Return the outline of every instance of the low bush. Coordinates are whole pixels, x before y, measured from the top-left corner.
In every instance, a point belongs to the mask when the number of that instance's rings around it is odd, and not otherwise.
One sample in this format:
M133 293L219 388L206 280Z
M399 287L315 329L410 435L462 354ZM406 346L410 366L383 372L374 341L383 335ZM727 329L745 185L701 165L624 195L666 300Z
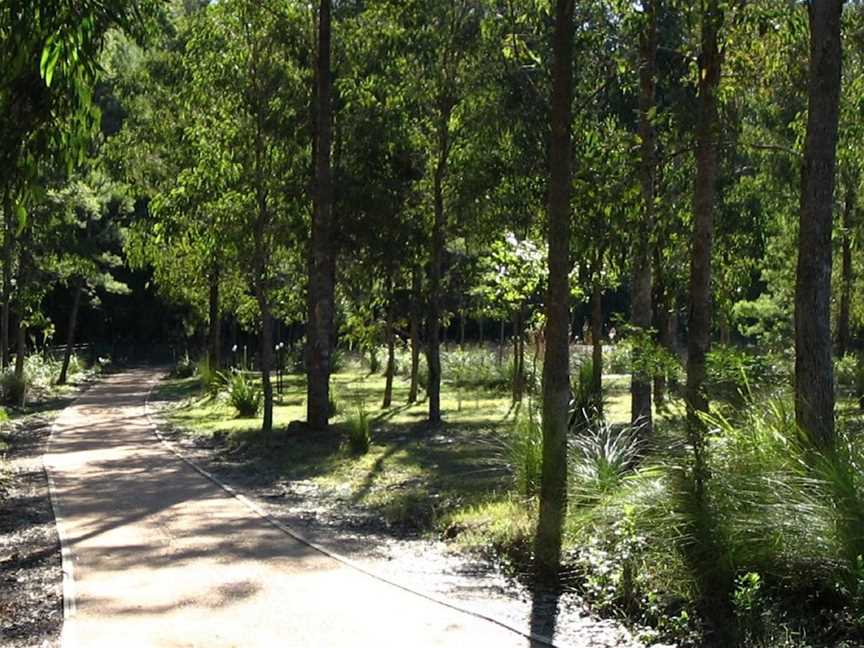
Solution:
M533 497L539 494L542 468L542 457L543 437L541 412L536 403L529 399L521 409L514 423L511 435L507 443L508 459L512 472L517 492L524 497Z
M371 427L368 412L364 402L360 400L354 410L348 417L346 422L348 429L348 444L350 451L354 454L359 455L366 454L369 450L371 443Z
M198 369L197 363L190 358L188 354L186 354L178 360L170 372L170 377L176 379L184 379L193 377L196 373Z
M9 368L0 373L0 398L4 404L14 406L23 406L25 403L30 384L27 374L22 378L17 377L13 369Z
M246 418L257 416L263 403L263 392L243 371L234 371L224 377L229 402L237 412L239 417Z

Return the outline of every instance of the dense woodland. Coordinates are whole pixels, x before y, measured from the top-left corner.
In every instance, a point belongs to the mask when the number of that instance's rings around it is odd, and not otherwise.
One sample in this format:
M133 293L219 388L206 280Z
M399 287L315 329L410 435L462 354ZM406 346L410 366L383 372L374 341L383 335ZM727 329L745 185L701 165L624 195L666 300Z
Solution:
M394 382L407 382L406 400L426 407L427 430L448 428L441 396L470 384L508 394L519 413L505 425L517 508L531 519L530 531L488 541L546 585L577 582L599 610L631 619L677 641L721 645L864 645L864 452L860 408L864 401L864 275L859 244L864 226L864 5L840 0L339 0L118 1L6 0L0 5L0 189L2 196L2 392L12 406L26 396L25 358L55 343L68 348L57 380L63 383L75 343L121 339L117 322L155 319L138 349L174 348L177 374L197 372L208 390L228 389L242 414L245 396L264 441L288 434L323 434L329 426L369 436L368 421L348 425L339 415L330 379L352 357L384 376L380 407L395 409ZM287 428L274 420L274 380L283 370L305 375L305 423ZM607 415L606 380L628 373L629 405L623 421Z

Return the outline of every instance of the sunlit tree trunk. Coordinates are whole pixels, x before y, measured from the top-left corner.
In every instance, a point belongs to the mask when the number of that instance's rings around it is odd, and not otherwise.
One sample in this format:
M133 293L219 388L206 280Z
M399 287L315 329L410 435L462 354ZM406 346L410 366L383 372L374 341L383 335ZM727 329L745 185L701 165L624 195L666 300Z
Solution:
M449 123L453 108L452 98L440 97L437 143L437 159L433 179L434 219L431 240L431 253L429 277L429 309L427 323L427 356L428 378L427 394L429 402L428 419L433 425L441 422L440 398L441 380L440 348L441 326L440 322L442 309L441 301L443 264L446 231L443 190L448 166L450 143Z
M221 363L221 322L219 302L220 272L218 264L214 264L208 277L209 287L208 303L209 311L208 352L208 363L211 371L219 371Z
M548 205L549 278L546 305L546 343L543 374L543 452L538 524L535 542L536 575L545 580L557 580L561 556L562 532L566 507L566 485L567 481L566 448L569 393L569 356L568 352L570 245L571 140L570 129L572 90L572 58L574 27L574 0L557 0L553 44L550 161L550 179Z
M316 71L316 95L315 192L310 245L309 308L307 342L307 423L314 429L327 429L330 412L329 385L331 366L331 344L333 321L335 270L335 261L332 238L333 220L333 192L331 170L332 127L331 118L331 0L321 0L319 9L318 52Z
M657 32L657 19L656 0L644 0L642 4L645 24L639 38L639 64L640 86L639 110L640 166L642 206L641 221L636 229L633 249L631 287L631 325L643 331L649 331L652 321L652 235L654 226L655 206L656 149L654 127L652 123L655 109L655 91ZM631 383L631 422L639 424L644 438L650 437L652 428L651 376L643 372L633 371ZM633 348L634 364L639 367L640 348Z
M833 204L842 56L841 29L842 0L823 0L808 4L810 31L810 48L808 117L802 169L798 253L795 300L795 398L796 420L800 428L806 432L816 446L824 449L833 448L835 442L833 374L830 316L832 249Z
M59 376L57 380L57 385L65 385L67 381L67 376L73 350L78 316L83 288L79 282L74 289L73 302L70 312L66 342L63 359Z
M722 17L717 0L708 0L703 10L701 37L700 72L698 86L698 110L696 132L696 175L694 187L694 219L690 270L686 401L688 434L695 454L695 479L701 496L705 467L703 458L704 426L700 414L708 411L708 400L704 388L706 373L706 356L709 349L712 324L711 270L717 173L717 142L718 120L717 93L720 79L721 55L719 48L719 33Z

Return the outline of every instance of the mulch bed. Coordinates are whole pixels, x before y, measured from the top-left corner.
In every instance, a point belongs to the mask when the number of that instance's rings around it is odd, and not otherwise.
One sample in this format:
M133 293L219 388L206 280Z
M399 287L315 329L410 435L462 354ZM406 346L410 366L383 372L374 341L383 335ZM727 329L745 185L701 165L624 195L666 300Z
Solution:
M0 645L7 648L59 646L63 619L61 553L42 458L51 428L50 418L42 414L36 414L3 425L0 437L7 446L5 460L0 454Z

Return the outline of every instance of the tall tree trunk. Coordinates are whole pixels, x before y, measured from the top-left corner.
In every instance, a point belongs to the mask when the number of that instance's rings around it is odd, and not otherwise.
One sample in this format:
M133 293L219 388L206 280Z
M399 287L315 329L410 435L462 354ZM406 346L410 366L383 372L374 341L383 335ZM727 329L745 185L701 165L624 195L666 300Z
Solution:
M522 315L519 309L512 314L513 334L512 340L513 348L513 366L512 384L511 386L513 403L521 402L524 392L524 383L525 379L524 370L524 355L522 351L522 340L523 332Z
M412 271L412 276L410 326L411 360L411 367L410 384L408 400L409 403L416 403L418 395L418 382L419 364L421 349L420 331L421 321L421 279L419 270L415 267Z
M717 91L720 79L721 55L719 48L719 31L723 18L717 0L708 0L703 11L701 34L700 70L698 86L699 103L696 131L696 175L694 189L694 220L690 272L686 403L687 407L687 429L694 452L696 488L701 496L705 468L703 459L704 427L700 414L708 412L708 400L704 388L706 373L706 355L709 349L712 323L711 261L712 254L717 167L717 140L718 120Z
M547 580L557 580L560 566L562 531L566 509L566 484L567 480L566 449L570 387L569 372L568 326L569 322L570 224L571 144L570 128L572 91L572 58L574 27L574 0L557 0L553 42L554 58L552 75L553 83L551 110L550 175L548 211L549 272L546 305L546 344L543 373L543 450L538 524L535 542L535 558L538 577Z
M656 0L644 0L642 4L645 24L639 38L639 64L640 81L639 118L641 195L642 199L642 216L636 230L632 263L631 291L632 295L631 312L631 325L646 333L651 327L652 313L652 241L655 213L656 144L652 121L655 110L655 91L657 32L657 19ZM631 422L640 426L643 440L649 437L652 431L651 376L643 372L633 370L631 382ZM638 345L633 350L635 367L643 366L639 359L643 351Z
M385 332L387 347L387 362L385 372L385 388L382 406L385 409L390 407L392 403L393 380L395 372L395 345L393 280L391 270L388 280L388 302L386 315Z
M505 341L505 321L502 319L499 324L499 332L498 349L497 360L499 367L503 362L504 349Z
M209 285L209 296L208 300L209 310L208 353L208 363L211 372L219 371L221 363L221 322L219 301L220 275L220 270L218 264L214 264L208 277Z
M699 608L708 625L712 645L723 646L737 645L735 624L730 600L733 578L723 561L716 559L723 549L717 535L716 515L706 494L706 484L709 478L706 456L707 443L705 427L701 414L708 411L708 400L704 388L706 373L706 355L710 347L712 320L711 268L717 171L718 105L717 94L720 78L722 57L719 45L719 34L723 19L719 0L705 0L702 5L701 48L699 59L698 108L696 131L696 174L694 186L694 222L690 271L686 405L687 409L687 432L693 458L692 471L687 475L685 485L688 495L685 519L689 524L688 532L692 540L685 548L685 557L699 585L700 595Z
M441 420L440 399L441 377L440 353L442 280L446 222L444 208L443 184L447 171L450 143L449 123L453 106L449 97L443 97L440 102L440 122L438 128L438 157L433 177L434 211L434 220L431 241L431 256L429 277L430 299L427 326L427 356L428 378L427 394L429 402L428 419L431 424L438 424Z
M327 429L330 413L329 385L331 366L331 344L333 321L335 270L335 262L332 239L333 219L333 192L331 172L331 147L332 143L331 108L331 0L321 0L319 12L318 53L316 72L316 92L317 96L314 204L310 245L309 310L307 388L307 422L314 429Z
M56 383L59 385L65 385L67 381L67 375L74 346L75 334L77 325L77 321L83 288L80 282L75 287L72 306L70 312L66 344L60 373Z
M843 216L841 295L837 329L837 354L840 358L848 352L850 340L850 317L853 276L852 251L852 235L854 224L855 203L857 198L854 185L847 187Z
M833 203L842 55L841 32L842 0L823 0L808 4L810 31L810 53L808 118L802 170L798 254L795 301L795 399L796 421L818 448L832 449L835 443L833 373L831 346L830 303L831 294Z
M661 273L655 272L654 325L658 333L658 346L666 351L673 352L672 346L670 316L667 291L663 282ZM666 374L661 371L655 374L653 382L653 390L654 400L658 406L664 405L666 396L667 384Z
M256 296L261 314L260 355L260 370L262 381L263 400L262 433L266 438L273 430L273 389L271 379L271 375L273 364L273 319L268 300L262 288L256 289Z
M602 286L600 280L599 262L598 267L594 274L592 286L591 306L592 312L591 319L592 341L592 386L594 393L600 394L602 391L603 354L602 351L602 327L603 319L602 296Z
M22 249L18 266L16 293L16 311L17 319L16 352L14 371L15 376L18 381L24 381L24 362L26 354L26 313L25 298L27 287L28 272L25 254ZM24 390L22 390L22 402L19 404L23 405L24 395Z
M13 206L11 192L7 185L4 195L4 218L2 276L3 294L2 311L0 311L0 360L3 368L8 367L10 362L10 315L12 303L12 275L14 223Z

